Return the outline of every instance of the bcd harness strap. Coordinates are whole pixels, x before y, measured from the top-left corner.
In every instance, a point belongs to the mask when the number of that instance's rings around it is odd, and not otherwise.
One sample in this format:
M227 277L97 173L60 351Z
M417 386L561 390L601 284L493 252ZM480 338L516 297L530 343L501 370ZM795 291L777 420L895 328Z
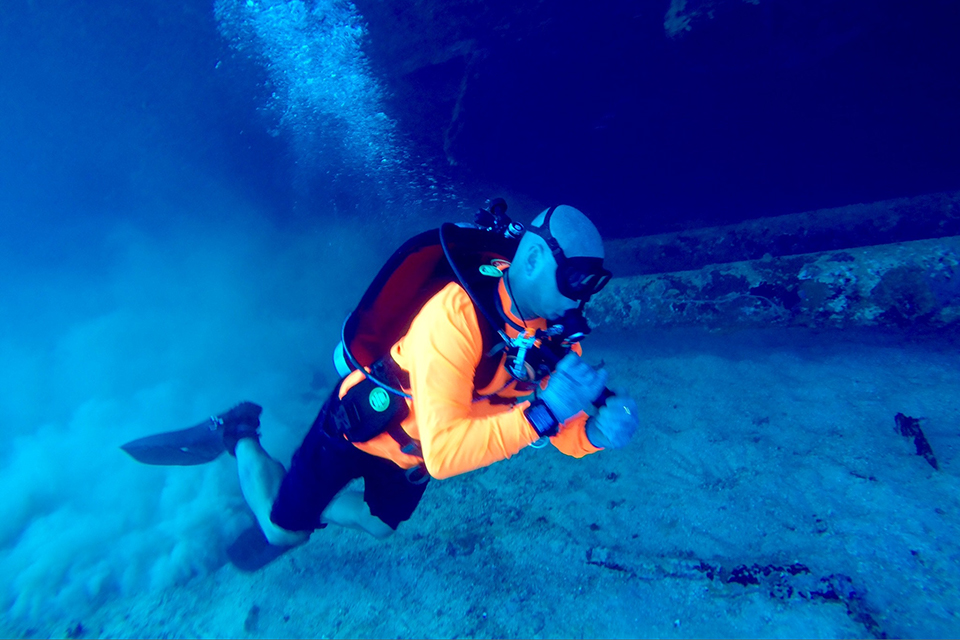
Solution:
M403 453L423 459L422 445L404 430L401 423L410 413L404 397L387 392L367 376L347 391L332 415L338 432L350 442L365 442L383 433L389 434ZM388 354L369 367L371 376L396 388L410 389L409 375ZM429 480L429 476L424 465L421 463L405 471L408 481L414 484L421 484ZM516 398L502 398L494 394L484 398L495 404L516 404ZM493 358L485 357L484 360L491 359L498 365L501 354L497 353Z
M407 416L409 412L404 401L403 416L399 419L390 420L385 431L399 444L401 452L423 459L423 455L421 446L419 441L413 438L402 428L401 423ZM375 375L394 382L401 388L406 389L410 388L409 374L398 365L389 354L375 363L373 367Z
M406 253L402 247L399 253L411 255L399 265L386 264L371 289L376 295L367 292L361 305L368 313L353 313L344 324L342 340L351 365L356 368L365 364L352 355L353 339L357 336L380 335L382 327L364 325L360 319L382 315L374 312L382 296L378 293L397 278L400 271L408 276L407 266L416 271L419 259L427 266L436 262L436 252L429 246L435 237L445 261L436 263L429 278L420 277L421 287L407 311L417 310L406 322L407 327L424 303L447 283L456 281L466 291L474 305L482 339L483 355L474 376L474 400L486 399L494 403L515 404L516 399L506 400L494 394L482 397L476 392L488 386L503 360L501 323L510 321L500 305L499 285L502 274L495 266L496 261L504 262L514 254L516 239L493 242L489 233L448 224L435 234L424 234L407 243L412 245ZM369 375L345 393L334 416L338 429L350 442L366 442L385 431L397 442L402 452L423 459L421 444L402 429L401 423L410 414L406 401L410 387L409 374L401 369L387 352L368 366ZM482 233L484 242L497 246L472 254L460 256L461 244L471 244ZM429 476L422 464L407 471L409 480L414 483L425 482ZM397 337L393 331L388 338L364 349L367 354L374 354ZM463 259L459 266L454 264L455 255ZM457 246L453 247L446 241L452 236ZM410 475L419 472L422 477L415 480Z
M406 432L400 424L410 413L404 397L389 393L367 376L360 382L349 389L339 403L333 414L337 432L351 442L366 442L380 434L386 432L396 441L403 453L422 459L423 455L420 443ZM409 376L388 354L372 366L370 372L371 376L398 388L409 388ZM406 471L407 480L413 484L421 484L429 480L429 476L422 462Z

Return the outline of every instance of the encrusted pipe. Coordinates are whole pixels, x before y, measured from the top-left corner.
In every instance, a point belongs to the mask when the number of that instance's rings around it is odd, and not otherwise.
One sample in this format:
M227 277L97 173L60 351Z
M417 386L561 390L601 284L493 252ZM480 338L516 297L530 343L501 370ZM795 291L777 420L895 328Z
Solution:
M616 278L590 302L586 311L591 324L617 329L679 325L712 327L786 326L833 327L874 326L942 328L960 325L960 236L782 257L710 265L696 270Z
M903 198L750 220L730 225L607 241L607 263L614 273L624 276L694 269L710 264L760 259L766 254L777 257L960 235L960 191Z

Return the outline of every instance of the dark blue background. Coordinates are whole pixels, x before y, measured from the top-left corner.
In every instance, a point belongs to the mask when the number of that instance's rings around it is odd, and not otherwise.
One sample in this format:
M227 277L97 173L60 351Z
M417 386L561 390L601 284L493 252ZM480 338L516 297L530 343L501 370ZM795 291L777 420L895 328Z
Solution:
M714 18L694 21L690 32L670 39L662 26L667 2L616 2L600 0L587 12L581 3L552 3L537 13L526 28L515 19L506 30L523 38L502 37L503 29L489 28L485 51L461 106L468 118L453 148L465 174L480 176L546 200L575 202L589 211L601 211L605 231L622 234L721 222L932 192L960 187L960 23L958 3L942 1L897 2L761 0L756 6L738 0L719 4Z
M469 7L448 3L458 38L474 39L478 55L463 100L459 133L445 154L443 136L467 62L458 59L400 74L381 35L398 27L385 16L402 14L410 4L357 2L369 21L371 64L389 90L388 113L397 120L416 157L442 180L458 181L467 195L492 188L546 202L567 201L596 217L607 236L649 232L960 188L960 44L956 3L937 0L914 2L805 2L761 0L758 6L732 0L677 39L668 38L662 26L667 2L550 3L495 29L499 2L485 3L484 17L471 22ZM0 205L7 230L48 219L56 230L100 217L122 217L141 194L149 173L173 199L192 198L197 175L213 175L282 220L294 215L321 215L330 199L350 203L349 180L331 189L305 189L290 179L297 161L284 138L266 135L274 116L262 110L268 91L259 62L234 53L217 33L210 0L162 1L34 2L11 0L0 18ZM377 203L366 199L360 216ZM405 37L417 38L416 23Z

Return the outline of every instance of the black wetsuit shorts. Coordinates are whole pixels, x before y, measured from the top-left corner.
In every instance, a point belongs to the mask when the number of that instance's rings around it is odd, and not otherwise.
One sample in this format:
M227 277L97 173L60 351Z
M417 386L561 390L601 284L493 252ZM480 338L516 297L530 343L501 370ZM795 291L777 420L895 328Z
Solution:
M271 513L271 520L277 525L290 531L311 531L326 526L319 521L323 511L333 499L351 480L362 477L364 481L364 498L372 514L394 529L402 522L410 518L418 505L428 483L415 484L409 481L405 470L389 460L372 455L358 449L337 433L333 413L339 402L336 390L324 405L294 457L289 470L284 477Z

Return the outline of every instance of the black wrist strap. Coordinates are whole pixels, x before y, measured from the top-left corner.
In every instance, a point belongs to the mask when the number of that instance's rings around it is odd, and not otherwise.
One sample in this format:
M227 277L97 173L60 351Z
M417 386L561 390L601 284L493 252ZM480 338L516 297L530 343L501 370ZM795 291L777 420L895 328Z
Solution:
M536 399L524 410L524 414L527 420L540 437L556 435L559 430L560 422L542 399Z

